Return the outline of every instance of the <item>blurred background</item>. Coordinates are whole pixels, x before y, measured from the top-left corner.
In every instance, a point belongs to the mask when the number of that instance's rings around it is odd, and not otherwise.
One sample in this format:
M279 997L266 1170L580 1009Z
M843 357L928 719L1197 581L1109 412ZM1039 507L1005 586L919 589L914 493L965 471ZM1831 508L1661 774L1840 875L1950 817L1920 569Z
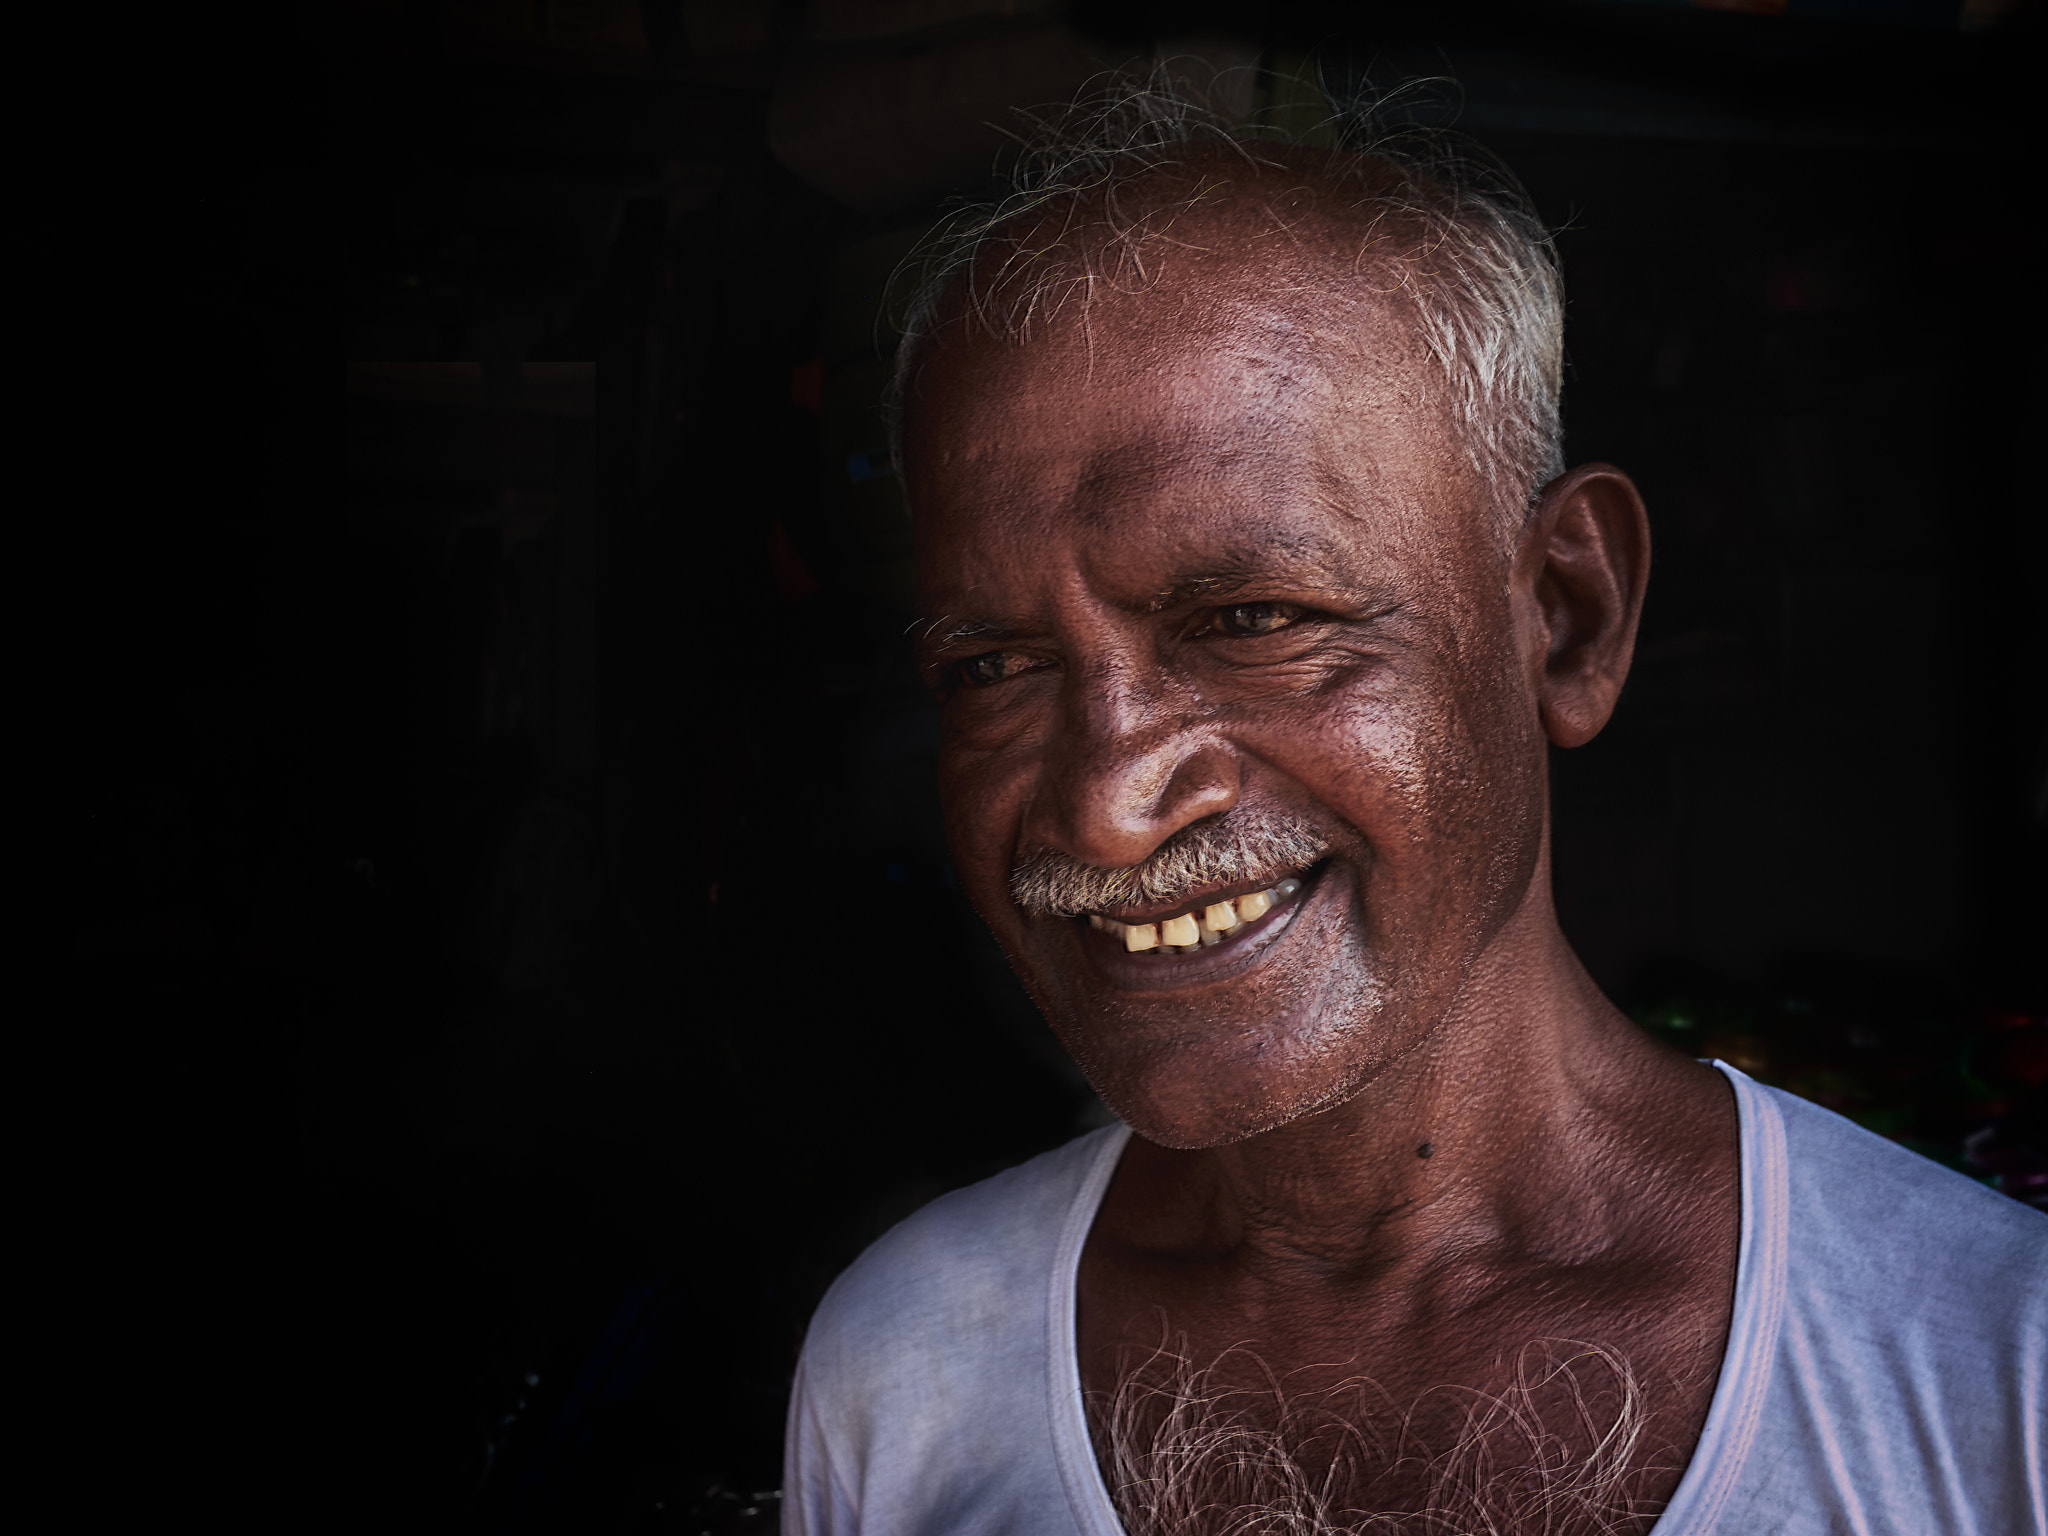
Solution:
M1472 132L1515 167L1560 235L1569 293L1568 453L1630 468L1652 506L1658 558L1633 681L1608 732L1554 762L1559 904L1594 975L1645 1027L1835 1107L2022 1200L2048 1202L2043 562L2038 8L2021 0L1785 0L1327 6L932 0L345 0L154 20L24 55L89 64L23 110L15 178L22 482L55 492L24 571L53 690L62 874L47 905L63 1005L23 1032L31 1206L48 1210L65 1408L100 1415L96 1477L154 1505L252 1510L271 1527L628 1533L772 1530L786 1383L810 1308L859 1248L928 1198L1052 1146L1103 1117L954 888L932 801L937 719L907 660L909 526L874 406L893 340L876 318L893 268L947 204L986 186L1019 119L1113 65L1170 58L1237 116L1307 126L1341 93L1423 75L1454 79L1417 108Z

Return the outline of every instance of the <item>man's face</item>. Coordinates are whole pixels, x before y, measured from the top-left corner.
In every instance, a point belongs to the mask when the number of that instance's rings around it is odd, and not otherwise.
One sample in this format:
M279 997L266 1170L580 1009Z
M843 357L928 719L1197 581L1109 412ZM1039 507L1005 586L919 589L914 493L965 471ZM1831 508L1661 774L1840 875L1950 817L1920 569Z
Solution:
M1431 1034L1487 968L1485 956L1528 892L1543 846L1543 750L1525 611L1483 517L1484 494L1455 441L1440 380L1395 301L1308 257L1281 264L1177 253L1150 287L1062 316L1020 347L954 329L930 348L909 404L906 469L919 528L927 673L945 696L942 786L949 837L966 887L1054 1028L1110 1106L1151 1140L1182 1148L1224 1144L1341 1101Z

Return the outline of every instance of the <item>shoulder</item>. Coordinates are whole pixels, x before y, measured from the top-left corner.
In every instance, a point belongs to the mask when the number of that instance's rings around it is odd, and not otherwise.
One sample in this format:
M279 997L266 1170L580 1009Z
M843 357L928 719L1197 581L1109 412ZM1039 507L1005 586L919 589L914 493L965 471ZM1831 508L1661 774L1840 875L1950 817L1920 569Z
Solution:
M1967 1277L1988 1288L2010 1281L2015 1303L2026 1293L2038 1304L2042 1300L2038 1277L2048 1266L2048 1216L1860 1127L1840 1115L1776 1089L1760 1088L1784 1126L1787 1192L1794 1250L1813 1262L1836 1261L1872 1277L1886 1276L1922 1291L1941 1276ZM1943 1303L1953 1308L1957 1299L1952 1293Z
M1776 1090L1763 1089L1763 1101L1782 1123L1782 1205L1758 1223L1780 1234L1759 1233L1782 1258L1757 1270L1781 1317L1778 1353L1784 1389L1807 1401L1832 1400L1830 1414L1921 1425L1928 1443L1962 1437L1983 1449L1994 1438L1980 1421L1985 1396L2044 1414L2048 1368L2048 1216L1855 1125L1830 1111Z
M1098 1199L1128 1132L1113 1126L931 1203L876 1241L829 1289L807 1332L792 1397L785 1455L785 1530L804 1532L888 1531L893 1536L1052 1532L1072 1528L1054 1410L1054 1332L1072 1325L1059 1300Z
M1960 1533L2041 1528L2041 1487L2039 1426L2048 1416L2048 1293L2038 1279L2048 1268L2048 1217L1820 1107L1730 1072L1742 1107L1745 1210L1742 1269L1720 1387L1689 1485L1694 1510L1722 1510L1712 1530L1920 1532L1935 1521Z
M918 1360L920 1375L943 1367L951 1347L963 1339L975 1339L984 1349L1017 1332L1027 1313L1038 1313L1061 1258L1062 1238L1087 1187L1129 1133L1120 1126L1086 1135L998 1175L930 1202L870 1246L827 1292L806 1335L805 1354L809 1373L875 1384ZM1034 1326L1029 1344L1042 1348Z

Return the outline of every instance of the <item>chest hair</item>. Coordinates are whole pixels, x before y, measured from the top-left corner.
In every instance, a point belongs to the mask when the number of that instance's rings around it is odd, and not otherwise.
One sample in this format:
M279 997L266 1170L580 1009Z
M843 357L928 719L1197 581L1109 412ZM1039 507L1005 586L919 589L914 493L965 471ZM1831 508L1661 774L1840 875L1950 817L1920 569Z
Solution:
M1114 1391L1089 1403L1098 1461L1128 1536L1592 1536L1647 1531L1685 1460L1652 1443L1645 1395L1627 1358L1611 1347L1544 1339L1521 1350L1508 1383L1494 1391L1444 1385L1401 1404L1364 1375L1312 1389L1290 1387L1242 1345L1200 1367L1180 1348L1162 1347L1140 1362L1122 1361Z

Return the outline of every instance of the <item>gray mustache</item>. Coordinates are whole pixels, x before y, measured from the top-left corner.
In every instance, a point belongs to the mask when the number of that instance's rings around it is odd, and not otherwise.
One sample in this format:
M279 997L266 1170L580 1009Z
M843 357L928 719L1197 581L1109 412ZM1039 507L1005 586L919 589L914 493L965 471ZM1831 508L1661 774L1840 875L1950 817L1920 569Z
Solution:
M1175 832L1140 865L1117 868L1096 867L1050 847L1029 855L1013 868L1010 891L1020 908L1035 916L1071 917L1114 908L1179 903L1199 892L1238 882L1267 886L1323 858L1331 846L1317 831L1288 817L1252 812L1196 823Z

